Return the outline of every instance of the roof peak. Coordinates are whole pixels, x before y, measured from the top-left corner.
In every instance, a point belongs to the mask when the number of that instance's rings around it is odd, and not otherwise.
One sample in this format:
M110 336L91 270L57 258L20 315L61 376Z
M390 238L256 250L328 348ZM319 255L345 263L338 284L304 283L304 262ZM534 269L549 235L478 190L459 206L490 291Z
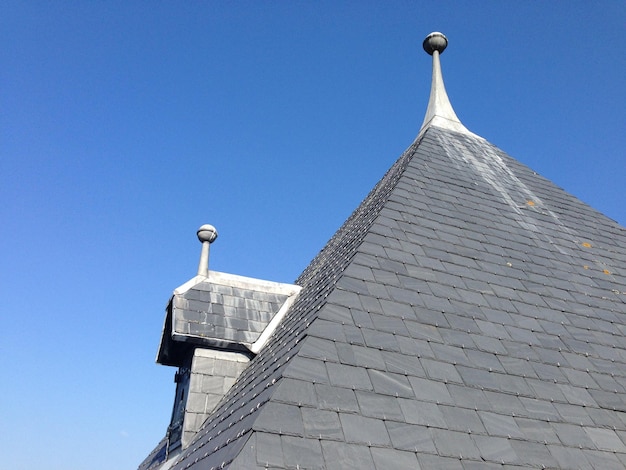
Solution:
M447 47L448 41L445 35L439 32L432 32L423 40L423 47L426 52L433 57L433 63L431 89L429 101L425 117L420 130L420 134L429 127L434 126L452 130L463 133L472 134L460 121L453 109L446 92L442 75L439 56Z

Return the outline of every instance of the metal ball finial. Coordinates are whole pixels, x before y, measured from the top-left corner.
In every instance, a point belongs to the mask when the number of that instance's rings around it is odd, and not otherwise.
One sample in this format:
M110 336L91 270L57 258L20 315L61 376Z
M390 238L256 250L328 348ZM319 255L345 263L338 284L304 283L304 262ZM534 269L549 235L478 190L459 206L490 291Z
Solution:
M204 224L198 229L197 234L199 241L203 243L206 242L212 243L218 237L218 233L215 227L209 224Z
M433 55L434 51L438 51L440 55L446 48L448 44L448 41L445 35L439 32L432 32L424 39L423 44L424 49L429 55Z

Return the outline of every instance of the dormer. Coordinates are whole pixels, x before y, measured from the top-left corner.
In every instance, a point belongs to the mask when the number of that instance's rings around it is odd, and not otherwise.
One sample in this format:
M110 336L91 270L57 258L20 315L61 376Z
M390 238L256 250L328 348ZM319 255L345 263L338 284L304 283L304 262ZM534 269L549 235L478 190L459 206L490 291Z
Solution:
M296 285L280 283L213 271L208 268L210 244L217 238L217 231L212 225L204 225L196 232L203 246L197 275L174 291L167 305L164 326L156 360L160 364L178 367L175 377L176 389L171 421L157 461L146 468L159 468L164 459L168 460L186 448L208 415L225 395L252 358L260 351L297 296L301 288Z

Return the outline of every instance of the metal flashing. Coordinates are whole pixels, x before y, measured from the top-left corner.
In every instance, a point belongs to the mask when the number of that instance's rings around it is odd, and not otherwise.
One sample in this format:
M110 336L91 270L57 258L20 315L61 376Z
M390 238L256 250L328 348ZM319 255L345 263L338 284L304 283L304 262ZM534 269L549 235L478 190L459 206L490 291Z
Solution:
M457 116L451 104L446 91L441 70L440 55L446 48L448 44L447 38L441 33L437 32L433 32L426 37L423 43L423 47L428 54L432 56L432 76L430 96L426 113L418 135L421 135L429 126L434 126L466 134L473 135L461 122Z

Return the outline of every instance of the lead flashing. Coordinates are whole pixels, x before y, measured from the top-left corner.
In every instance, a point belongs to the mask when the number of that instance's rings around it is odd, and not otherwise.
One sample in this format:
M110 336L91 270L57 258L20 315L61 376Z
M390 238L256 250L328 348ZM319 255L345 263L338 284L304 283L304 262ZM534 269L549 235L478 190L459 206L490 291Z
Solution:
M443 80L440 62L440 54L444 51L447 46L448 42L447 38L441 33L437 32L433 32L426 37L423 44L424 50L433 57L433 61L431 89L427 111L419 133L420 135L429 127L434 126L455 131L461 133L473 135L460 121L453 108L448 97Z

